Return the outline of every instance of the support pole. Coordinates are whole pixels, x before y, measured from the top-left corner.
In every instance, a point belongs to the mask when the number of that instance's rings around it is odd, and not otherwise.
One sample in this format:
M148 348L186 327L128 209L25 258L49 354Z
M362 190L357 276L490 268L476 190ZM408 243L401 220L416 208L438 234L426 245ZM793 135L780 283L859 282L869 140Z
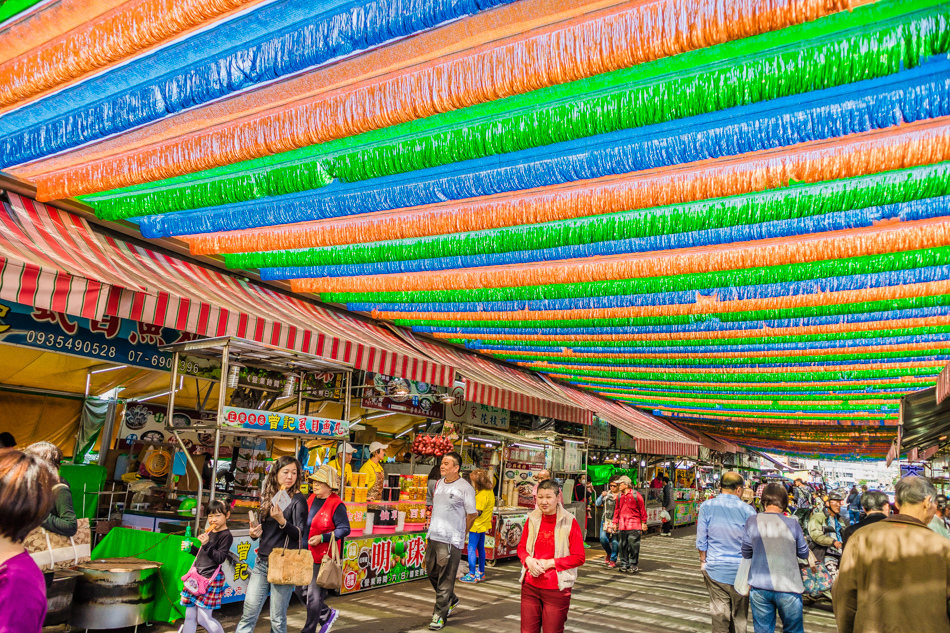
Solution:
M224 415L223 411L227 395L227 382L229 370L229 363L230 345L229 342L224 344L222 352L221 375L219 386L219 394L217 412L215 423L215 436L212 471L213 471L211 484L209 494L209 503L215 500L216 486L217 464L219 459L221 432L221 426Z

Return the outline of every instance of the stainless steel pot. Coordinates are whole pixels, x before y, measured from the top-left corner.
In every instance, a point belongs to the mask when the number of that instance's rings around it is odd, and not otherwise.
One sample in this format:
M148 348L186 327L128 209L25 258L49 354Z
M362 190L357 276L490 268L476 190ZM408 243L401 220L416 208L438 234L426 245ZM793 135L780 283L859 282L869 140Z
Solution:
M71 627L83 629L112 629L137 626L148 621L151 616L153 602L155 598L158 573L161 563L131 558L117 558L81 564L74 568L83 575L78 578L69 623Z

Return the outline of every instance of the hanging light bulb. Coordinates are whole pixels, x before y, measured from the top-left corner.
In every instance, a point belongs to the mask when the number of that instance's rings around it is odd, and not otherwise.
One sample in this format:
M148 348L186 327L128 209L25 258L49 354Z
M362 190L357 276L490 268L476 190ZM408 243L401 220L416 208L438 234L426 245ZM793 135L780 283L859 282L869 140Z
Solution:
M291 397L294 393L296 382L297 376L294 374L289 374L285 376L286 381L281 395L281 397L286 398Z
M236 364L232 364L230 367L227 378L226 386L229 388L235 388L239 385L240 371L243 366Z

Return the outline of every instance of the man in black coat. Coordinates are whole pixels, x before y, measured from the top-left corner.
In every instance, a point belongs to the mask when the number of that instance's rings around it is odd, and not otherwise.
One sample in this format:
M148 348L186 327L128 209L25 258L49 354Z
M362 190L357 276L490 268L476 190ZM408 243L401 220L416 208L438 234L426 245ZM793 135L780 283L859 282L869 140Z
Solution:
M864 493L862 497L861 504L866 514L865 518L857 523L847 527L842 532L842 541L846 545L848 540L857 530L887 518L890 514L891 509L887 495L880 491L875 490Z

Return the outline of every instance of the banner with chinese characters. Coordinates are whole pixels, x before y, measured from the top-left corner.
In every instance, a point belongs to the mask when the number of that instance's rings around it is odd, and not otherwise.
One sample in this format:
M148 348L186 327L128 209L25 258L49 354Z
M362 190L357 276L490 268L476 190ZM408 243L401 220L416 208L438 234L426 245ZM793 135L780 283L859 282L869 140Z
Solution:
M230 428L307 435L313 435L325 437L338 437L348 435L349 431L349 425L347 421L268 411L246 409L231 407L224 407L224 419L221 427Z
M510 411L478 403L467 402L461 398L457 397L454 401L446 407L446 419L470 425L494 429L505 430L509 429L509 421Z
M245 530L240 530L236 533L232 532L233 536L233 542L230 551L236 555L237 561L232 565L228 564L221 567L225 574L225 586L222 600L224 604L243 601L249 584L250 572L256 563L258 542L252 540Z
M367 372L365 386L368 387L362 400L362 408L396 412L437 419L444 419L444 406L441 400L442 395L433 385Z
M158 350L160 346L194 340L198 336L159 326L107 316L99 321L75 317L14 303L2 303L0 307L0 342L8 344L128 365L142 368L171 371L171 354Z
M424 532L389 535L371 535L347 540L343 552L343 578L341 595L418 579L426 577L424 560L426 545L426 536Z

